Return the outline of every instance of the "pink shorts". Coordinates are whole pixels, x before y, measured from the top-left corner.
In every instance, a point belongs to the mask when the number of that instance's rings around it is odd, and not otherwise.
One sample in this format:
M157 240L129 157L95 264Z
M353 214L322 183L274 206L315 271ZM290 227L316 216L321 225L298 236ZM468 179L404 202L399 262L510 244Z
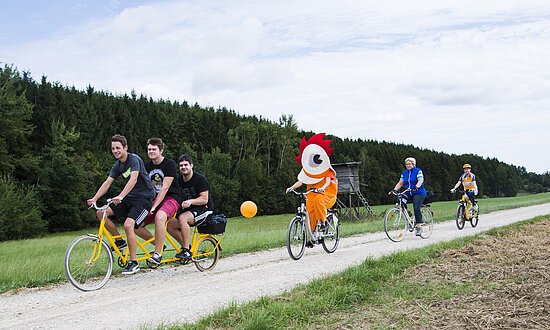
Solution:
M165 197L160 206L154 213L148 215L144 222L143 226L156 222L154 221L156 213L160 210L167 214L168 218L169 219L173 218L176 214L180 207L180 205L177 200L171 197Z

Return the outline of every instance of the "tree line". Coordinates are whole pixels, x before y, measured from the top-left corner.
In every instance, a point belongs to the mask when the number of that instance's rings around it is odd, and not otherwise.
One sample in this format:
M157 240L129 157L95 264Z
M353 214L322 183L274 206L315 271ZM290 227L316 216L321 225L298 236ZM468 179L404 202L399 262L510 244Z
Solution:
M245 116L224 107L203 107L183 101L157 100L134 93L117 95L104 91L96 91L91 85L82 90L49 81L44 76L36 82L29 72L21 72L9 65L4 65L0 71L0 241L38 236L48 232L74 230L97 225L94 213L88 210L85 202L105 179L114 160L110 152L110 137L116 133L126 135L130 150L148 161L145 143L149 137L161 137L165 143L165 156L175 159L185 152L193 157L196 171L204 173L210 182L215 211L231 216L237 215L242 201L253 200L258 206L260 215L292 212L296 202L283 191L294 182L301 166L293 159L299 152L299 142L302 136L309 137L315 133L300 131L291 115L282 115L276 123L258 116ZM549 173L543 175L527 172L525 168L503 163L497 159L471 155L450 155L413 146L382 141L344 138L328 135L335 150L330 160L334 163L361 161L360 172L363 193L371 204L388 203L392 201L386 194L399 178L405 157L414 156L425 174L427 189L432 190L439 201L454 198L448 191L457 180L464 162L472 164L474 173L478 176L480 193L486 196L514 196L521 190L535 192L548 191L550 180ZM119 182L113 193L122 188Z

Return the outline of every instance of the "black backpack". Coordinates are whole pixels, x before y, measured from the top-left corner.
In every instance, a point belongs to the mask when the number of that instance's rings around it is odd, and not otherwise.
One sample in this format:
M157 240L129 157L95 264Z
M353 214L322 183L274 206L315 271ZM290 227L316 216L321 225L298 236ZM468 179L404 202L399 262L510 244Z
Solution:
M227 217L223 214L210 214L207 218L202 224L197 227L199 233L206 234L221 234L225 232L227 221Z

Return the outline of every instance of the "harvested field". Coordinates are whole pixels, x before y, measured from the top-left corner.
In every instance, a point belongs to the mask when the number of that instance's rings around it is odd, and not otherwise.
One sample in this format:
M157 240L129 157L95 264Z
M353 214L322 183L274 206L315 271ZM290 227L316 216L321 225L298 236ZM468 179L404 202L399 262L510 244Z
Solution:
M509 231L505 234L496 236L484 235L482 239L476 240L460 249L444 250L430 262L410 269L404 274L404 278L414 290L425 290L426 294L421 298L409 300L400 298L388 304L373 305L361 307L350 313L339 313L335 322L322 322L328 327L342 329L398 328L435 329L550 329L550 218Z

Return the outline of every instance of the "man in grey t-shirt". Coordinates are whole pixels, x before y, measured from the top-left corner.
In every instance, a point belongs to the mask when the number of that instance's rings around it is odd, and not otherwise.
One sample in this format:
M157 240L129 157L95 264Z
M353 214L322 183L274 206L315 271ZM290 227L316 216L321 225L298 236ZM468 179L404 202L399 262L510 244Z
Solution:
M92 198L87 201L88 205L94 203L108 191L115 179L121 176L125 182L124 188L117 196L112 198L113 203L107 210L107 216L110 217L124 218L124 229L126 234L130 256L127 266L122 273L125 274L133 274L140 270L139 265L136 260L136 237L134 230L144 221L148 214L151 206L151 201L154 197L154 189L143 162L140 157L127 151L127 141L125 137L117 134L111 138L111 152L118 161L113 165L108 177ZM108 217L105 221L105 226L110 233L115 236L120 235L114 223ZM119 248L126 247L126 242L119 238L116 243ZM102 217L102 212L98 211L97 216L100 221Z

